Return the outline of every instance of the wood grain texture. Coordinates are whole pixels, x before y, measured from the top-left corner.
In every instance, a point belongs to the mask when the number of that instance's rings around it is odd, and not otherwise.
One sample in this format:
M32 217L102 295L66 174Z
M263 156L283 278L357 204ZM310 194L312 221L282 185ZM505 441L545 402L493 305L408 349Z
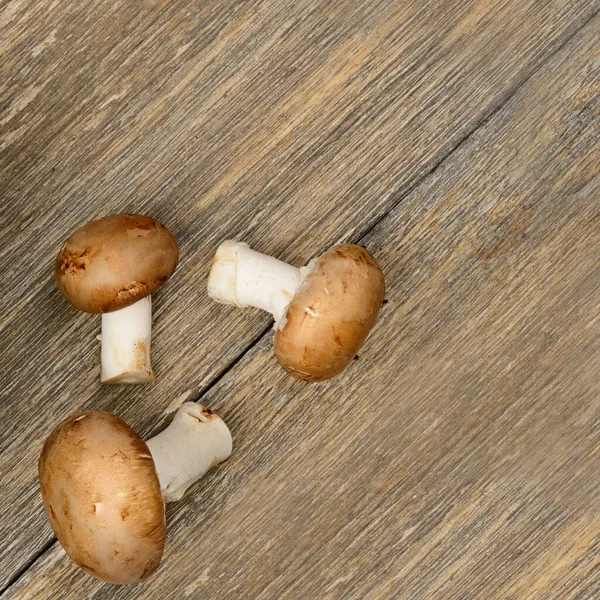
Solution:
M0 253L4 271L0 301L0 331L3 359L0 363L1 473L6 493L0 507L0 575L5 584L53 538L44 518L36 482L36 463L43 439L56 422L76 409L99 408L116 411L143 435L158 430L157 420L175 399L201 391L269 325L268 317L254 313L224 313L205 296L205 279L211 255L222 238L237 237L299 266L340 239L354 241L494 110L599 8L599 1L503 2L349 2L269 1L147 2L137 7L126 3L11 0L0 11L0 198ZM118 211L147 212L168 225L180 243L182 262L170 283L156 295L152 362L160 379L155 386L142 388L101 387L98 380L99 346L94 339L100 322L69 307L56 289L50 273L59 244L72 230L92 218Z
M7 598L391 598L591 599L600 593L600 484L598 480L600 364L600 265L600 47L600 17L596 17L498 112L366 236L366 245L381 261L387 279L388 302L358 361L340 378L320 386L291 380L276 364L268 334L202 400L221 413L234 432L235 455L168 510L169 533L165 557L158 573L144 585L114 589L78 572L56 544L6 593ZM216 308L221 319L234 319L225 307ZM137 416L137 423L148 423L152 417Z

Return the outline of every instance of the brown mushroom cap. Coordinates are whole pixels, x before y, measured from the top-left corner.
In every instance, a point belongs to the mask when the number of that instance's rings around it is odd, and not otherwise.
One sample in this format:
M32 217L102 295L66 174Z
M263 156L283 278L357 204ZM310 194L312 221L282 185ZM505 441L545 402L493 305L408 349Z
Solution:
M283 328L276 331L274 341L276 357L287 372L297 378L312 381L326 380L342 372L353 359L373 326L384 297L384 279L378 263L367 250L359 246L347 244L335 246L316 260L313 270L307 277L304 284L296 294L286 314L287 321Z
M99 411L92 411L73 415L57 426L46 441L39 462L39 478L45 510L55 534L72 560L88 573L100 579L117 584L136 583L157 570L163 553L166 530L163 499L153 460L146 444L129 426L113 414Z
M83 311L93 313L111 312L128 306L154 292L171 276L178 262L178 250L176 242L167 228L154 219L143 215L117 214L90 222L73 233L61 248L55 264L55 276L59 289L74 306Z

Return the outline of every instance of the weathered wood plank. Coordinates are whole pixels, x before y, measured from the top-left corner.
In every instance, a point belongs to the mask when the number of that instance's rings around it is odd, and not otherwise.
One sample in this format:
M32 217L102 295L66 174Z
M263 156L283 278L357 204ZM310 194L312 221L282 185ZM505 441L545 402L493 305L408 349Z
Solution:
M508 103L367 236L366 244L381 260L388 283L388 302L356 365L338 379L320 386L302 384L286 376L274 360L268 335L203 400L219 410L232 428L236 444L234 456L168 511L169 534L167 551L160 571L144 585L119 589L99 583L76 570L56 545L8 592L7 598L162 598L169 597L270 598L524 598L557 599L594 598L600 588L600 484L596 475L599 450L600 286L600 95L600 20L598 16Z

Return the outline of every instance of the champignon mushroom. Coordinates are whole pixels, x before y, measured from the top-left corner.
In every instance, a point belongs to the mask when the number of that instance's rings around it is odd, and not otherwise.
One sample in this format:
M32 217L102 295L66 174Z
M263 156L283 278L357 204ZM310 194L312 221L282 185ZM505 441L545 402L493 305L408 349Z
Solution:
M247 244L233 241L225 241L219 247L213 260L208 281L208 295L216 301L241 307L256 307L270 312L275 320L274 351L283 368L294 377L309 381L323 381L341 373L353 359L373 326L384 297L384 279L378 263L365 248L351 244L337 245L304 267L299 269L271 257L252 250Z
M155 379L150 360L152 295L171 275L178 263L178 247L169 230L153 218L141 215L118 214L90 222L73 233L60 249L55 265L55 275L58 287L70 303L80 310L90 313L102 313L101 354L101 381L105 383L145 383Z
M55 534L72 560L86 572L102 580L117 584L135 583L147 577L157 569L163 553L166 529L164 503L180 499L187 488L200 478L213 466L226 460L231 455L232 439L228 428L218 415L202 405L189 402L181 406L171 424L162 432L145 443L127 424L111 413L99 411L82 412L71 416L56 427L45 442L39 461L39 479L45 510Z

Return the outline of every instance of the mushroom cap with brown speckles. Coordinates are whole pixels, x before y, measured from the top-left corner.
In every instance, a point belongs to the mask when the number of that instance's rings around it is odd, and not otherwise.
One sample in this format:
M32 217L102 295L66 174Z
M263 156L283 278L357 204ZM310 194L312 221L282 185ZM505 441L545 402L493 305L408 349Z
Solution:
M311 270L303 285L294 297L287 312L285 325L275 333L274 344L277 358L287 372L297 378L312 381L323 381L341 373L353 359L373 326L384 297L384 278L377 261L367 250L358 245L346 244L333 247L310 265Z
M103 313L121 309L134 303L157 290L172 274L178 262L178 248L175 240L167 228L153 218L142 215L118 214L90 222L73 233L61 248L55 264L55 275L58 287L68 300L80 310L91 313Z
M88 573L102 580L117 584L128 584L140 581L156 570L163 554L166 530L164 508L159 481L151 454L145 442L125 423L113 414L99 411L76 413L57 426L46 441L39 462L39 479L44 506L51 525L58 539L72 560Z

